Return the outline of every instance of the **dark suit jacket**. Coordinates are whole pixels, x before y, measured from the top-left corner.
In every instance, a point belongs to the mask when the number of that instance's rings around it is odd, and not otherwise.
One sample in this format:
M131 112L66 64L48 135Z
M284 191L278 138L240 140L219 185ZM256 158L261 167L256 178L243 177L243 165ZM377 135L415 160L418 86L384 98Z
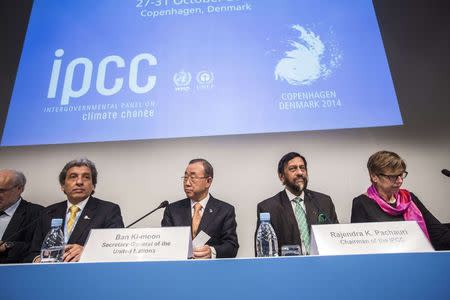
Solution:
M35 223L44 207L28 202L22 199L10 221L3 235L3 240L9 242L14 242L14 246L6 251L7 252L0 253L0 263L21 263L28 253L36 226L32 224L34 220ZM23 229L29 225L31 226L18 234L19 230Z
M120 207L116 204L95 198L91 196L85 206L71 234L67 244L77 244L84 246L91 229L106 228L123 228L124 225L121 214ZM51 220L54 218L58 218L65 219L67 208L67 201L63 201L49 206L47 207L40 223L38 222L31 246L31 252L26 260L30 262L37 256L40 255L40 251L43 241L51 226Z
M403 215L390 215L384 212L377 203L366 195L363 194L353 199L351 219L351 223L368 222L402 221L404 221ZM412 192L411 194L412 200L416 205L422 214L430 237L430 240L435 250L450 250L450 230L435 217Z
M274 196L261 202L257 206L257 218L258 218L256 230L258 229L260 223L259 216L260 212L266 212L270 213L271 223L277 236L278 241L279 253L281 253L281 245L301 245L300 233L293 209L292 210L292 205L285 191L282 191ZM338 219L336 214L334 205L330 197L327 195L309 190L305 190L304 193L305 197L304 201L309 228L315 224L338 223Z
M203 211L203 213L199 227L199 232L203 231L208 234L211 238L207 243L207 245L214 247L216 251L216 258L231 258L236 256L239 246L236 230L237 224L235 220L235 211L233 206L210 196L207 204ZM174 226L191 226L192 220L191 204L190 199L187 198L173 203L166 207L161 224L163 227Z

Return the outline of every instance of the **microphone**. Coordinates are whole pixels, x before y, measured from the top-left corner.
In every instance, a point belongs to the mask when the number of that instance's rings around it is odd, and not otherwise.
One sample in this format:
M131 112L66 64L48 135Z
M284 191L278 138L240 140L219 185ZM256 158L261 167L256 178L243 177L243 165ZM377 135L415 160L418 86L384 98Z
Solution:
M44 209L40 215L35 219L30 222L29 224L17 231L12 234L4 239L4 240L0 242L0 246L8 242L11 242L11 239L15 237L19 234L30 228L33 225L39 221L43 217L47 215L52 209L49 210L45 209Z
M156 211L157 210L167 207L169 204L168 200L161 202L159 206L148 213L135 221L129 225L124 228L129 228L140 221Z
M448 169L445 169L441 170L441 173L446 176L449 177L450 177L450 171Z

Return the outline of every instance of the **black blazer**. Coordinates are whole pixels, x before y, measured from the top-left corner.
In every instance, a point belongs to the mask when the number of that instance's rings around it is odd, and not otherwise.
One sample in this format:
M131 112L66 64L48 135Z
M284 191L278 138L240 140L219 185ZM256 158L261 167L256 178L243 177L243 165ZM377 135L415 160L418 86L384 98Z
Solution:
M366 195L363 194L353 199L351 218L351 223L370 222L399 221L404 221L403 215L390 215L384 212L377 203ZM411 194L412 200L416 205L422 214L430 237L431 242L435 250L450 250L450 230L435 217L412 192Z
M235 218L235 211L233 206L210 196L207 204L204 210L199 226L199 232L202 230L212 238L206 244L215 248L217 258L231 258L236 256L239 246L236 230L237 224ZM174 226L191 226L192 223L191 200L187 198L173 203L166 207L161 224L163 227Z
M28 253L36 226L31 223L37 222L40 214L44 210L42 206L28 202L22 199L10 221L3 235L3 240L9 242L14 242L14 246L6 251L7 252L0 253L0 263L21 263ZM31 226L19 233L17 232L29 225Z
M259 216L260 212L266 212L270 213L271 223L277 236L279 253L281 253L281 246L286 245L301 245L300 233L293 209L292 210L292 205L285 191L281 191L276 195L261 202L257 206L257 225L255 235L260 223ZM304 201L309 228L315 224L338 223L338 219L335 210L335 208L330 196L317 192L309 190L305 190L304 193L305 197Z
M124 225L121 214L120 207L116 204L107 201L101 200L91 196L85 206L72 232L67 244L77 244L84 246L91 229L106 228L123 228ZM65 219L67 208L67 201L63 201L46 207L46 211L43 215L41 222L38 222L31 246L31 251L26 260L31 262L34 258L40 254L40 250L44 239L51 227L51 220L54 218L58 218Z

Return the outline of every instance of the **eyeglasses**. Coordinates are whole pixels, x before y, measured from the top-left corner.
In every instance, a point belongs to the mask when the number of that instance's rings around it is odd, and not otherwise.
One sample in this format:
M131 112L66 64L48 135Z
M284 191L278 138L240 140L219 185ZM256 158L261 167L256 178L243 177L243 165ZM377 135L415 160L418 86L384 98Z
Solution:
M208 176L198 177L200 176L192 175L184 175L186 176L182 176L181 179L182 179L184 183L185 182L189 181L195 183L193 182L197 182L201 179L205 179L209 177Z
M15 185L9 188L4 189L0 188L0 194L5 193L19 186L20 185Z
M402 177L400 178L405 179L407 177L408 173L409 172L405 171L403 173L396 175L392 175L380 174L378 175L383 176L387 178L392 182L395 182L396 181L398 177Z

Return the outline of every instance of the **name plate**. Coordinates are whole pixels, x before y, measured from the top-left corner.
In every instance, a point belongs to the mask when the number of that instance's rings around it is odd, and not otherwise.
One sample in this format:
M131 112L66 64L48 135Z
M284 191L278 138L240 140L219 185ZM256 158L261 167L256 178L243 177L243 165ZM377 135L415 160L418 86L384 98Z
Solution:
M80 262L118 262L141 261L168 260L184 260L188 258L191 249L191 245L190 227L166 227L162 228L139 228L101 229L92 229L83 251Z
M311 248L311 254L322 255L368 254L381 253L429 252L434 251L432 246L419 226L416 221L403 221L401 222L381 222L363 223L341 224L312 225Z

